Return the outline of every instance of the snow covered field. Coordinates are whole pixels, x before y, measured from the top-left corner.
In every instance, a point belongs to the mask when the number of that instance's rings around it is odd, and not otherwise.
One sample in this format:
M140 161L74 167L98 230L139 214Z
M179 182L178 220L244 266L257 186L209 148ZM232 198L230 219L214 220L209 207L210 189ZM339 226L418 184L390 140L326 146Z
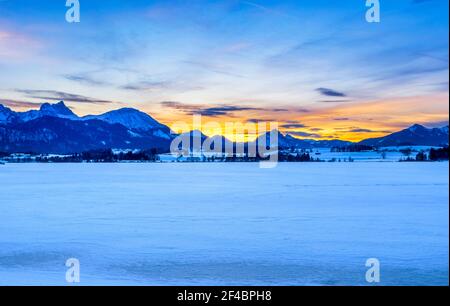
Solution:
M449 163L376 163L326 163L280 164L276 169L260 169L258 164L16 164L0 165L0 285L65 285L66 259L75 257L81 261L81 285L365 285L366 262L367 258L378 258L381 263L381 285L448 285Z

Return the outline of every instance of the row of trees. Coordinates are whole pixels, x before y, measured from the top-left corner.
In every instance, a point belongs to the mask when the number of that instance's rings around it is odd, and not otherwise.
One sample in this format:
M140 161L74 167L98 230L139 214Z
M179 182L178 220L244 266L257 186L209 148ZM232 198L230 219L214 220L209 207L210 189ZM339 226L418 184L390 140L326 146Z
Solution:
M279 161L282 162L312 162L321 161L318 159L316 159L312 157L311 156L309 153L298 153L297 155L287 154L288 155L282 154L280 154L278 158Z
M447 148L433 149L431 149L429 155L429 160L433 161L448 160L449 160L449 147L445 147Z
M125 161L148 162L155 162L159 161L159 153L156 149L139 151L131 151L115 153L112 149L106 150L96 150L73 154L68 156L39 156L34 159L29 156L17 158L17 162L30 162L34 160L37 162L52 162L56 163L61 162L69 163L80 162L118 162ZM438 161L449 160L449 147L437 149L431 149L427 152L423 151L419 152L416 156L412 156L412 151L401 151L406 157L400 161ZM210 157L197 158L187 161L208 162L259 162L266 159L259 157L250 157L246 156ZM278 162L317 162L322 161L318 158L314 158L308 152L293 154L289 154L280 152L278 158ZM0 152L0 158L4 158L10 156L10 154ZM344 159L345 162L353 162L354 160L350 157L348 160ZM334 159L330 161L336 162L341 160ZM363 149L362 147L352 149L356 150ZM341 151L344 152L359 152L357 151Z
M426 152L422 151L418 153L415 157L415 158L409 156L405 159L401 161L417 161L421 162L428 161L442 161L449 160L449 147L445 147L447 148L434 149L434 148L430 149L429 153L427 154Z
M264 158L259 156L255 157L250 157L246 154L244 155L234 155L221 157L215 156L205 157L207 156L199 157L187 158L187 162L256 162L267 161L271 159L268 157ZM309 153L287 154L280 153L278 156L278 162L313 162L320 161L319 159L315 159L311 157Z
M76 153L69 156L40 156L36 158L36 162L56 162L54 163L63 162L67 163L82 162L102 162L106 163L111 162L130 161L151 162L155 162L159 160L158 153L156 149L134 152L130 151L126 152L115 153L110 149L105 150L96 150L88 151L81 153Z
M375 147L371 146L356 144L352 145L351 145L339 147L333 147L331 150L331 152L362 152L375 151L376 149Z

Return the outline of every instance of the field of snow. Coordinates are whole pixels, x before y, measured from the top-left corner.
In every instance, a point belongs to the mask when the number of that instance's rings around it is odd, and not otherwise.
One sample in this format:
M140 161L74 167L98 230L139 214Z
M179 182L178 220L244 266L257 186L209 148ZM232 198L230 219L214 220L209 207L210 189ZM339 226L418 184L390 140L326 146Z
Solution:
M65 285L66 262L67 258L78 258L81 264L81 285L365 285L366 262L367 258L378 258L381 264L381 285L448 285L449 245L449 163L324 163L280 164L276 169L260 169L258 164L167 164L14 164L0 165L0 285Z

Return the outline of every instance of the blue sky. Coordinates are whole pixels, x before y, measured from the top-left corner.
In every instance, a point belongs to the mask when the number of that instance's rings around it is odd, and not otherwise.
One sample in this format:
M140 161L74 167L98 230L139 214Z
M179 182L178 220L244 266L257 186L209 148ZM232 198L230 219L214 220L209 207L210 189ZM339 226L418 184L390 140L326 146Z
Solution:
M115 108L130 106L142 109L167 122L174 118L180 119L195 110L212 117L237 118L241 120L268 119L297 124L298 132L331 137L344 127L350 130L365 129L379 134L416 122L432 125L448 121L448 0L381 0L381 24L365 22L365 0L328 1L320 0L275 1L217 1L81 0L81 21L78 25L65 22L65 0L0 0L0 102L18 109L25 109L43 102L64 99L79 114L96 113Z

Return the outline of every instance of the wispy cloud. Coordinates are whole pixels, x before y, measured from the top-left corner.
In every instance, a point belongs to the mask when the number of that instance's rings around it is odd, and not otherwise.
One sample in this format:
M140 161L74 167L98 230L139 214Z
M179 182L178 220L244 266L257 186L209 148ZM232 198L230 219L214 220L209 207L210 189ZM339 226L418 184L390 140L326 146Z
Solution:
M283 124L281 127L285 129L297 129L306 128L307 126L307 125L299 123L285 123L287 124Z
M254 124L269 122L279 122L279 118L266 118L262 119L262 118L250 118L245 121L248 123L256 123Z
M318 88L315 90L321 94L321 95L331 97L346 97L347 95L343 93L332 89L326 88Z
M147 91L160 90L169 88L171 84L170 82L160 81L141 81L139 82L131 83L124 85L119 88L132 91Z
M344 100L323 100L317 101L320 103L346 103L353 102L353 100L346 99Z
M109 85L109 83L104 81L94 79L94 78L85 75L79 74L69 74L67 75L63 75L64 78L71 81L76 82L87 85L92 86L102 86Z
M293 136L302 137L312 138L317 139L322 138L322 135L316 133L312 133L295 131L285 131L289 134Z
M250 111L263 110L259 108L246 107L236 106L223 106L221 107L211 107L197 110L192 112L192 114L199 114L204 116L213 117L226 116L230 116L234 113L237 112Z
M283 12L258 3L255 1L242 1L243 4L246 5L250 6L259 10L263 12L269 14L273 14L288 17L288 15L287 14Z
M165 102L160 102L163 107L175 109L183 112L189 115L201 115L209 117L230 116L236 112L251 111L264 110L261 108L249 107L230 105L219 106L197 105L186 104L178 102L167 101Z
M8 107L17 108L36 108L41 106L43 104L41 103L37 103L25 101L8 99L4 99L0 98L0 104L4 105Z
M188 111L196 110L201 108L204 106L197 104L187 104L179 102L173 101L164 101L159 104L165 108L168 108L185 112Z
M298 112L308 112L308 110L301 108L269 108L253 106L243 106L232 104L215 105L211 104L188 104L179 102L171 101L164 101L159 104L165 108L170 108L184 113L188 115L201 115L209 117L217 117L228 116L232 117L237 113L249 112L258 113L287 113L295 111ZM254 119L255 122L263 120ZM251 118L246 120L250 122ZM268 121L265 118L264 121ZM278 121L277 119L272 121Z
M239 73L236 73L229 68L225 67L222 67L214 64L201 61L197 60L188 60L183 62L187 64L201 69L210 72L217 74L234 77L237 78L245 78L247 77Z
M360 128L357 128L353 129L345 131L345 132L354 133L392 133L391 131L387 130L379 131L381 130L375 130Z
M56 91L50 90L42 90L20 89L15 90L20 93L24 94L28 97L33 99L37 99L47 101L62 101L76 103L102 104L107 104L116 103L112 101L93 98L81 95L73 94L65 92Z
M332 120L337 121L348 121L351 119L349 118L335 118Z

